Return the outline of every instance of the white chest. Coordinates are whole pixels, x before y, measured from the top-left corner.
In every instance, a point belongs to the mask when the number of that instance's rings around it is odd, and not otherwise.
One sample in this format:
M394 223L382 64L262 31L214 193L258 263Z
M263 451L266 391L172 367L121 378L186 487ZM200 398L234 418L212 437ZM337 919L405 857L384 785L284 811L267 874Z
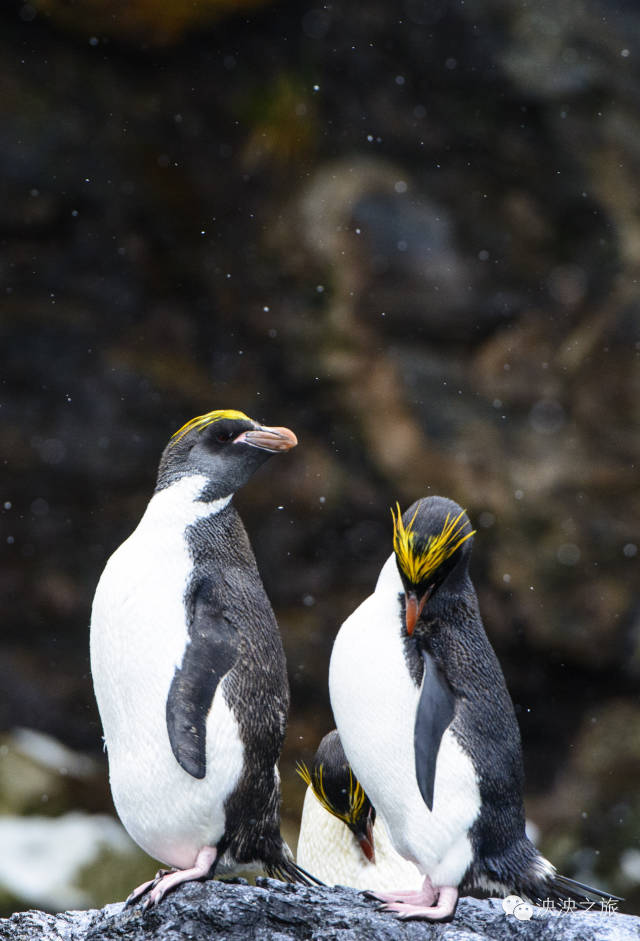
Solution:
M133 725L129 720L134 716L155 722L159 705L163 706L176 667L180 665L188 640L184 600L193 565L185 536L187 526L212 512L212 505L198 501L197 497L206 481L203 477L187 477L154 495L136 530L110 557L100 579L93 602L91 625L91 662L95 689L108 743L112 731L125 732Z
M402 586L392 555L383 568L376 590L344 623L335 642L330 665L330 695L336 723L347 757L377 812L384 819L394 846L404 857L412 860L437 884L458 884L472 858L467 832L479 813L480 799L477 779L470 759L465 755L451 731L447 730L442 739L437 759L433 811L429 811L419 791L415 769L414 738L415 717L420 692L411 679L405 661L400 632L400 607L398 599Z
M223 803L242 771L243 751L237 724L224 699L224 680L218 688L207 721L207 776L201 781L192 778L178 764L170 747L166 723L166 699L176 668L181 664L189 639L184 600L193 567L184 531L193 522L222 508L229 500L206 504L196 500L206 480L201 477L187 477L154 495L136 531L111 555L99 582L93 602L91 626L91 670L109 758L110 781L115 805L126 829L147 852L167 863L182 867L191 865L199 848L218 840L224 829Z

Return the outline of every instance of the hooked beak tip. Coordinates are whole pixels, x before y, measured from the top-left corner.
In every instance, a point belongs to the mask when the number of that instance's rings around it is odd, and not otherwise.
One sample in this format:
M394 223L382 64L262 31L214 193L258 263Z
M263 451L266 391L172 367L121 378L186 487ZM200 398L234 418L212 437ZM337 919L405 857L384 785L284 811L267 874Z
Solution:
M235 439L234 443L244 443L259 449L275 453L288 451L298 444L297 438L293 431L284 427L273 427L263 426L243 432Z

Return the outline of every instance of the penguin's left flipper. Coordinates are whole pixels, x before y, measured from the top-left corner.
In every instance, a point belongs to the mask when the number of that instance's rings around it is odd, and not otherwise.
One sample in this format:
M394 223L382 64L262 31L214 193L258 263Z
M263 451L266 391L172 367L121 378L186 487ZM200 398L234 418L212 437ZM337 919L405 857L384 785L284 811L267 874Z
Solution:
M431 655L423 648L421 652L424 668L422 685L416 713L414 729L414 745L416 777L421 794L429 810L433 810L434 789L437 758L442 736L454 717L455 697L443 673Z
M205 577L199 582L192 596L192 615L189 625L189 641L180 666L176 668L167 699L166 718L169 739L174 756L182 768L196 779L203 779L206 773L206 721L218 684L234 665L238 655L238 643L237 634L226 614L217 586L221 582L213 577Z

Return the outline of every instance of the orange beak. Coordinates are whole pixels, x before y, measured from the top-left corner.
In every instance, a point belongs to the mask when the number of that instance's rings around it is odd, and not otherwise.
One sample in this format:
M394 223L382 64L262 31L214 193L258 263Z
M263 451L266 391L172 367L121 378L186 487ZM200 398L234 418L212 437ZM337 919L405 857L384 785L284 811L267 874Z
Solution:
M411 591L405 595L406 603L406 612L405 616L407 633L411 636L425 604L431 594L432 588L430 586L419 600L415 592Z
M241 443L245 443L262 450L274 452L281 452L289 450L297 445L297 437L290 429L283 427L273 427L263 426L258 428L247 430L234 439L234 444Z
M364 832L360 831L355 834L361 849L364 855L370 863L375 863L375 850L373 832L373 823L371 817L371 809L370 811L367 820Z

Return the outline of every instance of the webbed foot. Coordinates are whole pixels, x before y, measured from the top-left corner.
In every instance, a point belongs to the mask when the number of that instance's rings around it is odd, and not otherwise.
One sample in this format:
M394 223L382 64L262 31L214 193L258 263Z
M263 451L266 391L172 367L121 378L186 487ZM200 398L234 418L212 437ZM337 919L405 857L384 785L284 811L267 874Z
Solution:
M421 889L415 890L399 890L384 892L367 892L366 894L373 898L386 903L400 902L404 903L420 905L433 905L437 897L437 893L429 877L426 875Z
M175 870L160 869L158 871L153 879L143 883L135 888L126 899L124 904L126 908L149 891L160 882L162 878Z
M444 886L434 889L430 881L426 884L426 880L422 890L416 893L407 893L401 898L385 902L384 910L392 912L402 919L423 919L435 921L439 921L452 918L456 909L458 898L458 888L453 886Z
M132 892L125 904L128 904L146 894L146 896L142 904L142 910L158 905L166 893L182 883L205 878L210 872L217 858L217 851L215 847L204 847L198 853L193 867L183 870L161 870L153 880L140 886Z

